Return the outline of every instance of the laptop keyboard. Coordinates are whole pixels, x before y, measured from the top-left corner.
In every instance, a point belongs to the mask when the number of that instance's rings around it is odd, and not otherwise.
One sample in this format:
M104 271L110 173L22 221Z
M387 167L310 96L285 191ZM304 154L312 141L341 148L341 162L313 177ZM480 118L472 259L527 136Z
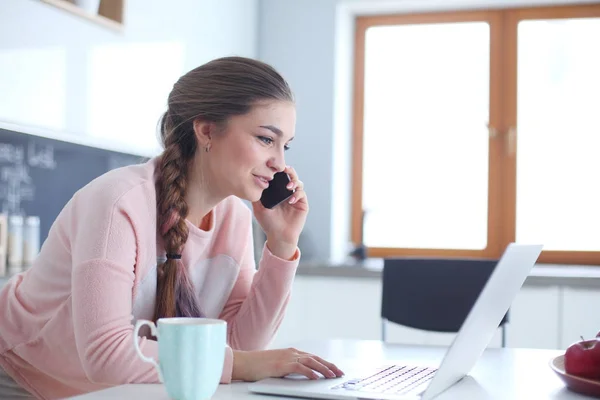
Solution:
M333 387L332 389L342 389L365 392L402 394L406 393L414 388L432 379L437 369L424 367L404 366L395 365L384 369L375 374L362 379L353 379Z

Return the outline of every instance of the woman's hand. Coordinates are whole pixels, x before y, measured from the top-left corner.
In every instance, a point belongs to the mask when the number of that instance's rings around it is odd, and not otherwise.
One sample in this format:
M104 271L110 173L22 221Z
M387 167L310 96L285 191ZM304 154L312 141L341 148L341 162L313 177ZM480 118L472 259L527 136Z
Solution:
M258 351L234 351L233 362L232 380L255 381L270 377L282 377L294 373L300 374L310 379L319 379L318 372L326 378L334 378L343 376L343 372L333 364L315 355L297 350L293 348L287 349L282 349Z
M290 182L287 187L291 190L295 189L295 193L291 197L272 209L267 209L258 201L253 203L254 215L264 231L267 238L267 246L272 253L278 257L288 260L294 256L297 247L300 234L304 226L309 208L308 202L302 181L299 180L296 171L291 167L286 167L284 171L290 176Z

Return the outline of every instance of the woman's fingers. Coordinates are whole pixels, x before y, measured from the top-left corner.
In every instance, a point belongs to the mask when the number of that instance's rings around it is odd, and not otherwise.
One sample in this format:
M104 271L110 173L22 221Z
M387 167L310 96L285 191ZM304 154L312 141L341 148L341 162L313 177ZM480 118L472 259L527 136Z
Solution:
M286 166L284 170L285 173L287 173L291 181L297 181L298 179L298 175L294 168L290 166Z
M304 183L298 179L298 175L293 167L287 166L284 171L289 175L290 181L285 187L290 190L294 190L295 192L288 200L288 204L294 204L301 200L301 199L306 198L306 194L304 191Z
M311 357L327 367L336 374L336 376L340 377L344 375L344 372L341 370L334 364L325 360L320 357L310 353L300 351L299 353L303 356Z
M295 362L287 365L289 365L289 366L285 372L285 376L286 375L294 373L302 375L308 378L309 379L314 380L319 379L319 375L310 368L300 363Z
M291 204L297 203L300 200L304 198L306 198L306 192L300 189L299 189L288 199L288 203Z
M290 181L286 186L287 189L292 190L301 190L304 188L304 184L302 181L298 180L290 180Z
M340 377L344 375L343 371L340 370L336 365L325 360L320 357L313 355L312 356L313 358L320 363L326 366L329 370L333 372L336 377Z
M292 190L302 189L304 188L304 184L303 183L299 178L297 173L293 167L291 167L287 166L284 171L288 174L290 181L286 186L287 189Z
M335 378L336 374L325 365L312 357L304 356L298 357L298 362L320 373L327 378Z

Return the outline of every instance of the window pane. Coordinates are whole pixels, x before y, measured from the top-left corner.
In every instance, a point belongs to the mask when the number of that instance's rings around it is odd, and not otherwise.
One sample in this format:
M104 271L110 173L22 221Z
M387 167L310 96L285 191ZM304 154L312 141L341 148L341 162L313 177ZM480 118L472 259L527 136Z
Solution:
M546 250L600 250L600 126L598 117L600 109L600 47L597 42L600 37L600 19L524 21L518 25L518 93L517 214L516 237L518 241L543 243Z
M487 242L488 162L489 158L487 124L489 112L489 50L490 42L489 25L484 22L386 26L368 28L365 39L365 80L363 204L366 211L364 239L367 246L378 247L468 249L485 249Z

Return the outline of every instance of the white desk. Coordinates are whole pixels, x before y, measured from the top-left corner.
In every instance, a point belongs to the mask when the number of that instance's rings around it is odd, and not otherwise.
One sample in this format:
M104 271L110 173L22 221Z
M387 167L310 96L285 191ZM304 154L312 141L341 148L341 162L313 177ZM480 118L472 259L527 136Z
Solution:
M484 353L467 378L461 381L439 396L438 400L491 399L511 400L516 399L533 399L537 400L552 399L588 399L567 389L548 365L550 359L563 352L556 350L518 349L488 349ZM295 344L296 348L319 355L335 363L347 374L354 363L377 365L392 360L405 360L410 362L439 363L445 352L445 347L413 346L386 344L376 341L338 340L324 340L316 342L307 342ZM73 400L128 399L169 400L163 385L136 385L121 386L73 398ZM246 383L234 383L227 385L220 385L212 400L237 399L235 400L272 400L279 397L253 394L248 392ZM342 379L350 379L348 375Z

